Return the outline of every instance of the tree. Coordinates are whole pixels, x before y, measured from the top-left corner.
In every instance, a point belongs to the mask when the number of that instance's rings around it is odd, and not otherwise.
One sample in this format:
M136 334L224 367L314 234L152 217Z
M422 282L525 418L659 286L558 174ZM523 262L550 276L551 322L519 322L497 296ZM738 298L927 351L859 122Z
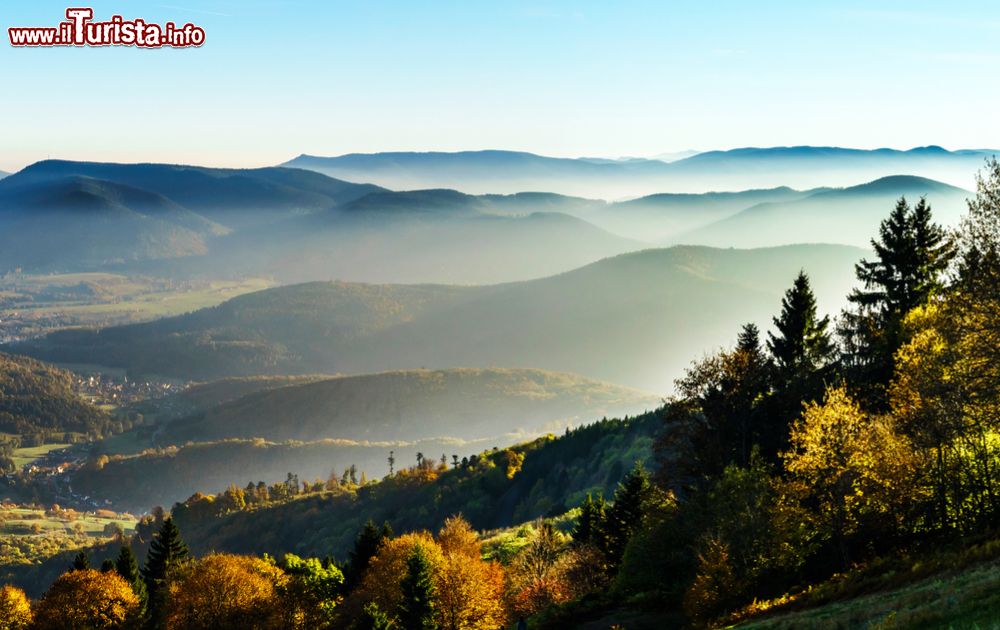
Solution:
M418 544L412 550L407 560L405 575L400 585L401 597L398 614L402 627L408 630L435 630L439 627L435 619L437 607L437 589L434 582L433 567L422 546Z
M371 561L377 554L382 543L392 537L392 530L388 522L384 523L380 529L370 518L356 537L354 548L350 553L345 573L344 589L349 592L359 585Z
M30 627L33 617L30 603L24 591L11 585L4 585L0 590L0 630L26 630Z
M942 277L954 253L943 229L933 222L930 204L922 197L912 210L904 198L900 198L892 212L881 224L878 237L870 241L877 258L872 261L864 259L856 265L856 276L863 286L854 290L848 297L854 309L845 312L839 330L843 342L845 363L855 389L863 393L872 407L881 411L886 406L885 389L892 377L894 355L903 342L902 324L906 314L943 290Z
M171 518L167 517L163 521L158 533L152 540L142 572L148 597L150 613L155 618L162 612L166 595L167 580L171 572L176 569L188 554L187 546L181 538L179 530Z
M438 615L443 630L457 630L469 628L493 628L504 627L507 621L503 603L506 580L503 568L498 563L483 561L479 537L462 517L453 517L446 520L437 537L437 541L443 553L443 564L437 573Z
M652 489L647 472L638 463L618 486L614 494L612 506L606 510L605 529L605 547L604 551L609 571L613 573L617 571L626 547L633 534L642 526L645 512L645 505L652 493Z
M283 604L284 626L290 628L316 629L332 627L336 609L341 600L344 578L343 573L331 563L326 565L315 558L304 559L292 554L286 554L278 566L289 577L280 591Z
M80 550L75 556L70 566L70 571L79 571L86 570L90 568L89 558L87 554L84 550Z
M285 628L277 590L287 582L287 576L271 562L259 558L226 554L210 554L179 569L169 587L170 593L166 611L166 628L182 630L211 630L221 628Z
M588 493L585 500L581 506L576 526L573 532L573 543L579 545L593 544L599 546L604 530L607 504L601 495L595 499Z
M870 539L897 533L905 519L907 505L917 493L917 461L909 441L897 431L889 418L867 416L842 386L827 391L824 402L807 404L802 418L793 425L790 437L790 449L783 454L786 472L818 507L820 523L825 533L835 544L846 567L849 561L848 538L861 530Z
M818 316L816 300L807 275L801 271L790 288L784 295L780 314L772 320L777 332L769 333L767 345L775 366L775 393L764 415L770 420L762 432L761 447L766 456L774 455L784 448L789 422L800 415L802 403L815 401L821 396L831 373L835 356L835 347L828 332L829 318Z
M107 573L86 569L66 572L53 583L35 608L34 628L38 630L62 630L66 628L93 628L110 629L131 627L137 620L140 602L126 581L114 572Z
M146 606L147 594L146 587L141 575L136 558L130 546L127 542L123 542L118 556L115 562L115 571L124 579L128 582L139 599L143 612Z
M414 532L384 541L379 547L377 555L372 559L360 585L351 596L349 602L344 605L346 609L356 611L358 615L365 604L373 603L382 611L393 616L394 621L398 621L398 614L403 600L402 587L402 579L407 573L409 559L415 547L419 546L428 561L436 570L444 565L444 555L439 545L428 532Z

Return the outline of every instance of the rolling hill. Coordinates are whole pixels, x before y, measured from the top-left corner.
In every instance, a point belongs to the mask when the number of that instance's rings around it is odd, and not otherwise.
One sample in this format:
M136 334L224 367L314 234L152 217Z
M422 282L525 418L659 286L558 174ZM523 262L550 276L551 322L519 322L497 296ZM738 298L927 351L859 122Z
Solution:
M273 441L336 438L354 440L416 440L445 437L467 440L503 437L509 443L508 434L535 435L603 417L620 417L659 407L659 396L570 374L527 369L454 369L450 370L417 370L332 378L257 391L167 424L156 438L162 444L258 437Z
M227 376L323 372L354 374L425 367L529 367L568 372L664 393L691 359L734 337L740 325L751 320L766 329L780 305L780 297L801 268L811 274L822 311L838 311L853 280L853 266L865 251L845 246L812 245L750 250L678 247L620 255L565 273L538 280L478 287L434 285L372 285L336 282L288 286L240 296L217 307L149 323L95 330L66 330L16 346L18 351L54 361L87 362L127 368L134 373L155 373L203 380Z
M60 439L65 432L100 434L108 430L113 422L109 414L86 402L73 390L72 375L66 371L30 358L0 353L0 433L24 434L57 434Z
M889 149L864 150L833 147L791 147L749 148L707 152L670 162L651 159L607 160L555 158L520 152L494 150L455 152L349 154L333 157L301 155L283 165L308 169L350 181L369 182L395 189L432 188L452 188L471 193L512 193L528 190L540 190L587 197L615 199L660 193L771 188L782 185L805 189L821 186L846 186L896 173L905 173L942 180L957 186L972 187L974 174L995 151L981 150L949 151L936 146L920 147L905 151Z
M678 235L710 224L733 215L759 203L797 200L808 196L816 191L798 191L785 187L735 192L711 192L699 194L662 193L607 205L585 214L587 219L596 225L612 232L633 238L656 242L664 242Z
M947 226L956 226L967 209L965 201L973 193L934 180L909 176L890 176L860 185L846 188L820 191L795 199L760 203L710 224L672 238L676 242L715 246L756 247L815 242L831 242L865 246L877 231L879 224L900 197L905 196L912 204L925 195L932 207L936 221Z

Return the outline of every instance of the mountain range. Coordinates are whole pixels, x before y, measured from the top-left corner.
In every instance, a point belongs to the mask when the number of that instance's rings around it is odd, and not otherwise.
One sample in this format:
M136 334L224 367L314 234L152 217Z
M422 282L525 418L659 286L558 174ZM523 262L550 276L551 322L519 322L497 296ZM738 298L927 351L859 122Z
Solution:
M355 374L425 367L529 367L572 372L651 391L666 392L690 359L735 336L741 323L756 322L765 328L780 306L780 298L801 268L811 274L822 311L837 312L853 282L853 267L865 250L847 246L807 245L750 250L674 247L620 255L545 279L476 287L445 285L381 285L335 282L318 282L280 287L237 297L213 308L148 323L94 330L66 330L14 346L12 350L59 362L84 362L125 368L134 373L159 374L199 380L241 375L327 372Z
M607 160L556 158L515 151L393 152L323 157L302 154L282 165L312 170L349 181L368 182L394 189L452 188L471 193L509 193L534 190L605 199L616 199L666 192L701 192L779 187L812 188L820 186L849 186L892 174L903 173L936 179L961 187L972 187L974 173L984 166L984 160L998 153L993 150L969 150L949 151L937 146L920 147L904 151L891 149L864 150L833 147L796 146L792 147L750 148L706 152L669 162L653 159Z

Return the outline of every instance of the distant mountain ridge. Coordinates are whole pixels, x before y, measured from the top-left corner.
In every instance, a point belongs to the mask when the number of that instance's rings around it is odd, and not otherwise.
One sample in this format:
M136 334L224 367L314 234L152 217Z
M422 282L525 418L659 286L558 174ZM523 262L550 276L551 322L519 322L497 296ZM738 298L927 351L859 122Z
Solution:
M904 197L914 204L923 196L930 203L935 221L949 227L956 226L967 210L966 200L974 195L969 191L926 178L904 175L893 175L852 187L822 190L796 198L762 202L684 234L676 235L669 239L675 242L714 246L757 247L809 242L832 242L866 246L877 230L879 224L900 197Z
M592 158L553 158L524 152L495 150L451 152L392 152L324 157L303 154L282 165L313 170L350 181L371 182L394 189L451 188L471 193L510 193L527 190L545 190L562 194L609 199L647 195L662 192L698 192L778 187L813 188L820 186L845 186L899 172L932 178L965 187L972 186L973 175L996 150L947 150L936 146L918 147L908 150L884 149L867 150L832 147L797 146L791 147L749 148L704 152L670 162L653 159L599 160Z

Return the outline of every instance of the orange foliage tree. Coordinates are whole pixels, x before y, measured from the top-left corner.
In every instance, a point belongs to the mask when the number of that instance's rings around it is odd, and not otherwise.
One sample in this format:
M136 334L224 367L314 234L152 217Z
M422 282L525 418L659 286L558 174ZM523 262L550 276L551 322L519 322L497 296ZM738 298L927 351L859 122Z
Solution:
M255 557L224 554L210 554L183 567L177 577L170 585L167 607L166 627L180 629L247 628L282 628L282 610L278 590L287 580L287 576L271 562Z
M32 619L32 613L29 600L22 590L10 585L5 585L0 590L0 630L25 630L30 626Z
M138 598L128 583L114 571L104 573L93 570L76 570L64 574L56 580L36 606L34 628L41 630L61 630L69 627L110 629L131 627L136 621L140 607Z

